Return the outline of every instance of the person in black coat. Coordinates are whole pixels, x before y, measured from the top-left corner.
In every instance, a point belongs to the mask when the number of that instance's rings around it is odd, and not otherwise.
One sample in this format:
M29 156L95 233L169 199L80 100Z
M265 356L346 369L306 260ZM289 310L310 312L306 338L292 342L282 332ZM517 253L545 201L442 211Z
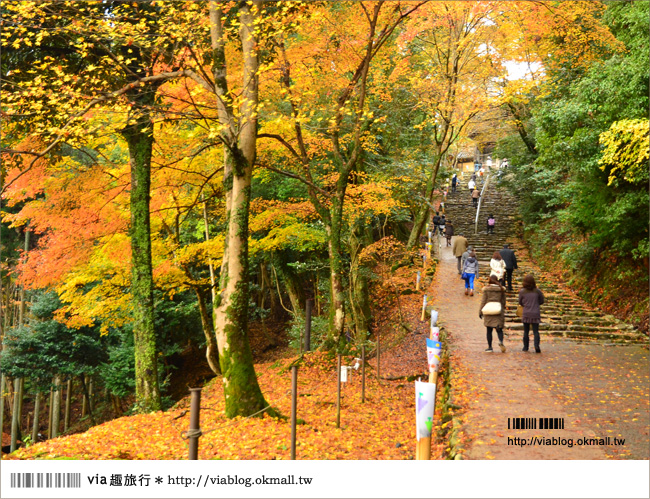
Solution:
M507 287L508 291L513 291L512 282L512 275L514 270L518 268L517 261L514 250L509 248L509 244L505 244L503 249L499 252L504 262L505 262L506 270L505 281L506 279Z
M436 232L439 231L440 219L439 212L436 212L434 217L433 218L432 223L433 221L433 231L432 235L436 235Z
M451 246L451 239L454 234L454 228L451 221L448 220L446 223L445 234L445 236L447 240L447 246Z

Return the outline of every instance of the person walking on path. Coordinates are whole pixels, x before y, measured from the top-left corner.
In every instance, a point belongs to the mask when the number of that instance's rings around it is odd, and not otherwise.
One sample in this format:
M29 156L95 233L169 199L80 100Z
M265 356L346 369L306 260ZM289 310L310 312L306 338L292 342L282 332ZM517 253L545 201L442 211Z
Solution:
M500 255L499 251L495 251L490 262L490 267L491 271L490 275L495 275L500 284L505 287L505 276L506 268L505 263Z
M488 346L485 352L492 352L492 334L493 328L496 328L500 348L502 353L506 353L506 348L504 345L504 336L503 329L505 321L506 296L505 289L499 283L495 275L491 274L489 280L488 285L483 288L482 299L480 306L479 318L482 318L486 329L486 335ZM498 303L500 306L500 312L496 314L488 314L481 312L487 303Z
M458 275L462 274L461 261L463 254L467 249L468 245L467 240L461 232L454 240L452 246L452 252L457 259L457 263Z
M454 174L451 180L451 192L454 193L456 192L456 188L458 183L458 179L456 174Z
M439 226L439 231L441 236L444 237L445 233L447 220L446 221L445 215L442 215L440 219Z
M493 215L491 213L488 217L487 222L487 234L493 234L494 232L495 225L496 221Z
M499 252L505 264L506 272L507 291L513 291L512 282L512 275L514 270L518 268L517 261L514 250L509 248L509 244L505 244L503 249Z
M461 269L463 268L466 260L469 256L470 253L474 250L472 245L468 246L466 251L462 254L461 261Z
M476 253L472 250L469 255L464 264L462 276L465 281L465 295L474 296L474 282L475 278L478 273L478 261L476 257Z
M453 225L451 221L447 221L446 224L445 232L445 236L447 240L447 244L446 245L447 247L451 246L451 239L454 234L454 229Z
M435 216L434 216L432 221L433 225L433 230L432 235L434 235L435 236L437 231L439 230L440 219L439 212L435 212Z
M539 324L541 323L541 316L540 307L544 302L544 295L536 286L534 276L529 274L524 277L523 282L523 286L518 295L518 302L523 308L522 322L524 327L523 342L523 351L528 351L529 347L529 332L532 324L535 353L541 353L540 346Z
M470 195L472 195L474 190L476 187L476 183L474 179L470 179L468 183L468 187Z
M476 188L475 187L472 193L472 197L473 207L476 208L478 207L478 203L480 195L480 193L478 189Z

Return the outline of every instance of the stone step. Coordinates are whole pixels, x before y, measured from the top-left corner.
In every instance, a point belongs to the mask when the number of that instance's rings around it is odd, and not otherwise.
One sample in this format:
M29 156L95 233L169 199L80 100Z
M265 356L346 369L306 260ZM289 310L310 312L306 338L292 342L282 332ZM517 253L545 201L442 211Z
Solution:
M647 337L637 332L634 327L590 307L578 297L572 294L555 278L546 275L538 269L534 263L518 256L518 268L514 276L516 282L515 286L519 286L524 275L532 274L545 295L545 302L542 308L542 323L539 327L543 334L575 340L596 340L616 343L637 342L647 342ZM474 234L476 210L473 206L466 185L471 173L463 173L460 177L461 184L456 193L449 193L445 205L445 217L453 222L456 234L463 233L467 238L469 244L473 246L479 260L479 277L482 284L486 283L490 273L489 262L494 252L501 249L506 242L516 251L526 247L515 238L522 224L517 212L517 199L491 182L487 188L481 201L481 208L477 225L478 233ZM518 289L507 294L506 324L507 331L520 335L523 328L520 318L515 315L518 293ZM497 220L493 233L487 234L486 219L491 213ZM478 178L478 188L482 189L482 179Z
M608 340L614 343L647 343L647 336L640 334L633 335L631 334L614 334L610 333L588 332L560 331L540 331L540 335L544 336L561 337L574 339L595 340ZM505 329L506 335L513 336L513 334L509 334L509 330ZM516 336L520 336L518 330Z

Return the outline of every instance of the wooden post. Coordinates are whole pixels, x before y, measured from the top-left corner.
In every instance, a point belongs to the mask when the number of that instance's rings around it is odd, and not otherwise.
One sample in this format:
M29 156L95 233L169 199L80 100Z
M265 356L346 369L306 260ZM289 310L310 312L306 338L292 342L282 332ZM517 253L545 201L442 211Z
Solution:
M336 428L340 428L340 423L341 401L341 354L337 354L337 395L336 418Z
M362 383L361 398L361 402L365 404L365 345L362 345L361 349L362 349Z
M38 437L39 419L40 413L40 409L41 393L36 391L35 399L34 412L34 417L32 431L31 440L32 444L36 444Z
M292 366L291 370L292 372L292 390L291 413L291 460L296 460L296 433L297 411L297 373L298 369L297 366Z
M72 380L71 378L67 380L66 389L65 413L64 418L64 432L68 431L70 420L71 401L72 387Z
M189 440L189 460L198 460L198 440L201 434L200 425L200 410L201 388L190 388L191 395L190 418L190 425L188 438Z

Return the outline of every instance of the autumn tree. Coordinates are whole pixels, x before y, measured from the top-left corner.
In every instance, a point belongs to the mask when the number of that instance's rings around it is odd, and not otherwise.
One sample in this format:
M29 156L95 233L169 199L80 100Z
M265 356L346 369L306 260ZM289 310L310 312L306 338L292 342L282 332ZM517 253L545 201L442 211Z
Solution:
M117 122L115 130L123 135L128 144L131 164L131 224L132 284L136 370L136 396L141 410L145 412L160 409L160 393L158 384L156 340L153 322L153 312L149 199L154 113L157 89L163 81L182 75L180 71L165 71L173 63L177 47L176 18L183 11L165 7L163 3L116 3L107 7L101 2L78 4L63 2L36 4L9 1L6 5L8 29L3 30L3 47L18 51L27 47L31 48L34 69L10 68L3 83L8 97L5 101L5 112L16 132L38 136L46 146L43 150L23 150L2 149L7 153L28 155L34 158L44 157L59 150L64 143L80 149L88 137L101 132L102 126L95 122L93 128L88 127L88 119L106 104L111 105L111 112L121 114L123 119ZM13 180L31 170L35 163L33 159ZM191 17L196 10L189 7L182 16Z
M537 156L525 155L526 147L520 140L506 139L499 144L502 154L512 158L512 189L519 192L525 183L526 195L521 196L521 213L527 228L527 239L534 251L551 259L554 266L559 262L586 298L647 326L647 293L641 294L640 282L647 283L648 255L648 206L647 167L639 168L647 154L647 122L649 75L647 23L649 2L613 2L605 4L597 2L564 2L547 8L547 24L534 29L540 29L538 44L547 48L539 53L546 77L539 84L539 95L529 103L531 119L528 126L535 138ZM548 24L560 24L557 32L545 32Z
M424 7L402 36L407 48L410 86L420 97L417 106L425 112L427 117L419 126L427 133L431 134L433 146L431 164L427 166L427 179L421 201L416 205L414 225L408 240L408 248L415 247L423 230L429 214L439 169L451 145L457 141L472 119L490 106L490 93L493 82L503 69L499 54L493 46L501 41L494 19L498 13L497 4L492 2L479 3L459 2L431 2Z
M265 121L259 137L275 141L285 148L291 160L289 168L279 169L266 162L265 167L299 180L306 186L307 193L327 231L330 280L330 330L329 347L338 344L343 336L346 313L346 288L344 283L346 272L344 260L345 249L342 237L344 230L344 207L351 174L358 166L364 147L365 129L372 116L368 114L367 101L372 63L400 24L421 5L397 2L388 6L383 2L336 3L313 9L310 22L301 23L300 38L277 36L276 46L279 58L278 79L276 85L271 86L283 99ZM330 80L326 88L315 87L315 81ZM310 48L309 53L305 49L306 43Z

